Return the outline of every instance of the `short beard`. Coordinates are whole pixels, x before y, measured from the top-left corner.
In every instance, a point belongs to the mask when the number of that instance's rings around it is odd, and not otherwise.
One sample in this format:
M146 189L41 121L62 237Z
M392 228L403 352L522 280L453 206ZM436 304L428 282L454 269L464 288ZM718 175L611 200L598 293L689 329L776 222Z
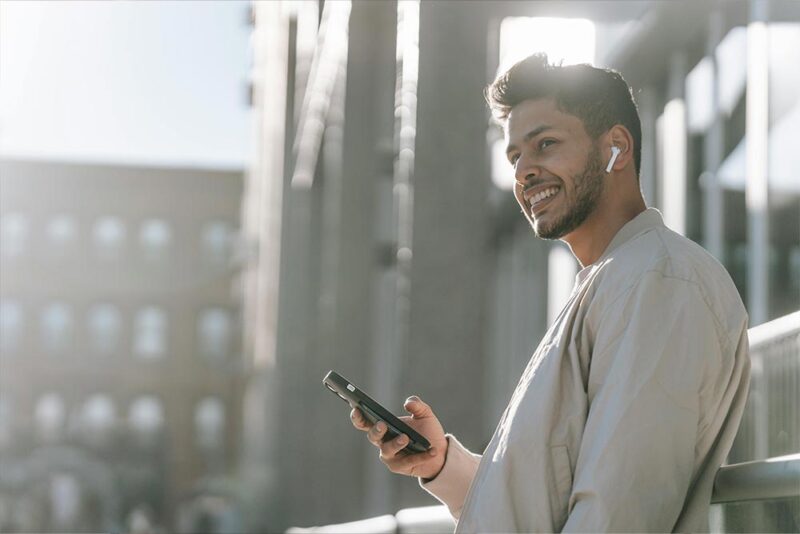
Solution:
M572 232L581 225L596 208L597 202L603 189L603 172L599 149L595 145L590 153L586 167L580 175L572 178L575 185L576 199L574 206L562 218L555 221L547 228L535 223L534 230L539 238L551 240L559 239Z

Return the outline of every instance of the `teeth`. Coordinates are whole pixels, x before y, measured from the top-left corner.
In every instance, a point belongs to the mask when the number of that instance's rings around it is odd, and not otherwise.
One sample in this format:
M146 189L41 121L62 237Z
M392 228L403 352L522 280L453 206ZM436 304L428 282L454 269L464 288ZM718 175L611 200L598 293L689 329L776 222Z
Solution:
M543 200L557 193L558 188L554 187L545 190L535 195L530 201L531 205L534 205Z

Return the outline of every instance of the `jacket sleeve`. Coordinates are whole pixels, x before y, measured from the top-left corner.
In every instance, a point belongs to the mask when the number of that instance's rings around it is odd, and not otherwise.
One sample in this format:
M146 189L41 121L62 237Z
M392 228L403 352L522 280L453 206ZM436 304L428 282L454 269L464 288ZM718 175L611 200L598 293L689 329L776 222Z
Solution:
M671 532L680 514L693 477L696 439L701 421L700 397L704 378L720 373L720 362L724 354L716 318L693 282L648 271L610 307L598 331L590 363L588 385L589 411L575 465L572 489L564 532L645 531Z
M469 489L477 471L482 456L472 453L461 444L454 436L447 434L448 448L444 466L438 475L431 480L419 479L420 486L441 502L447 506L452 516L457 520L463 507Z

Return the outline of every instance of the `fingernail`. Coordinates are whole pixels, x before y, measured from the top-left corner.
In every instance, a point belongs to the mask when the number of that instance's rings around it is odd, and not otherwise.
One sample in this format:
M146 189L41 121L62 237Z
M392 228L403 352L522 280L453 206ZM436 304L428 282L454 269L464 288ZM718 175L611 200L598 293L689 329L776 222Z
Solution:
M379 422L374 426L375 431L378 433L382 432L384 429L383 423Z
M406 402L413 402L420 401L419 397L415 396L411 396L406 399Z
M398 445L404 446L407 442L407 438L404 436L400 436L397 440Z

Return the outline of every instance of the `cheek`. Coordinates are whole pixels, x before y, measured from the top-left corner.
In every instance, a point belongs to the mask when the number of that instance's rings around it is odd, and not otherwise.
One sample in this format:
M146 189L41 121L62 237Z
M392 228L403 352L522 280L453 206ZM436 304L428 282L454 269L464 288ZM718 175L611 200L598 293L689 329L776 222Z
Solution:
M580 154L564 151L555 152L543 162L543 166L554 175L560 178L567 187L574 176L580 175L583 170L580 166L576 166L576 162L580 162L583 158Z
M514 188L514 194L515 198L520 206L524 208L525 206L524 200L523 197L522 192L519 186L515 185Z

